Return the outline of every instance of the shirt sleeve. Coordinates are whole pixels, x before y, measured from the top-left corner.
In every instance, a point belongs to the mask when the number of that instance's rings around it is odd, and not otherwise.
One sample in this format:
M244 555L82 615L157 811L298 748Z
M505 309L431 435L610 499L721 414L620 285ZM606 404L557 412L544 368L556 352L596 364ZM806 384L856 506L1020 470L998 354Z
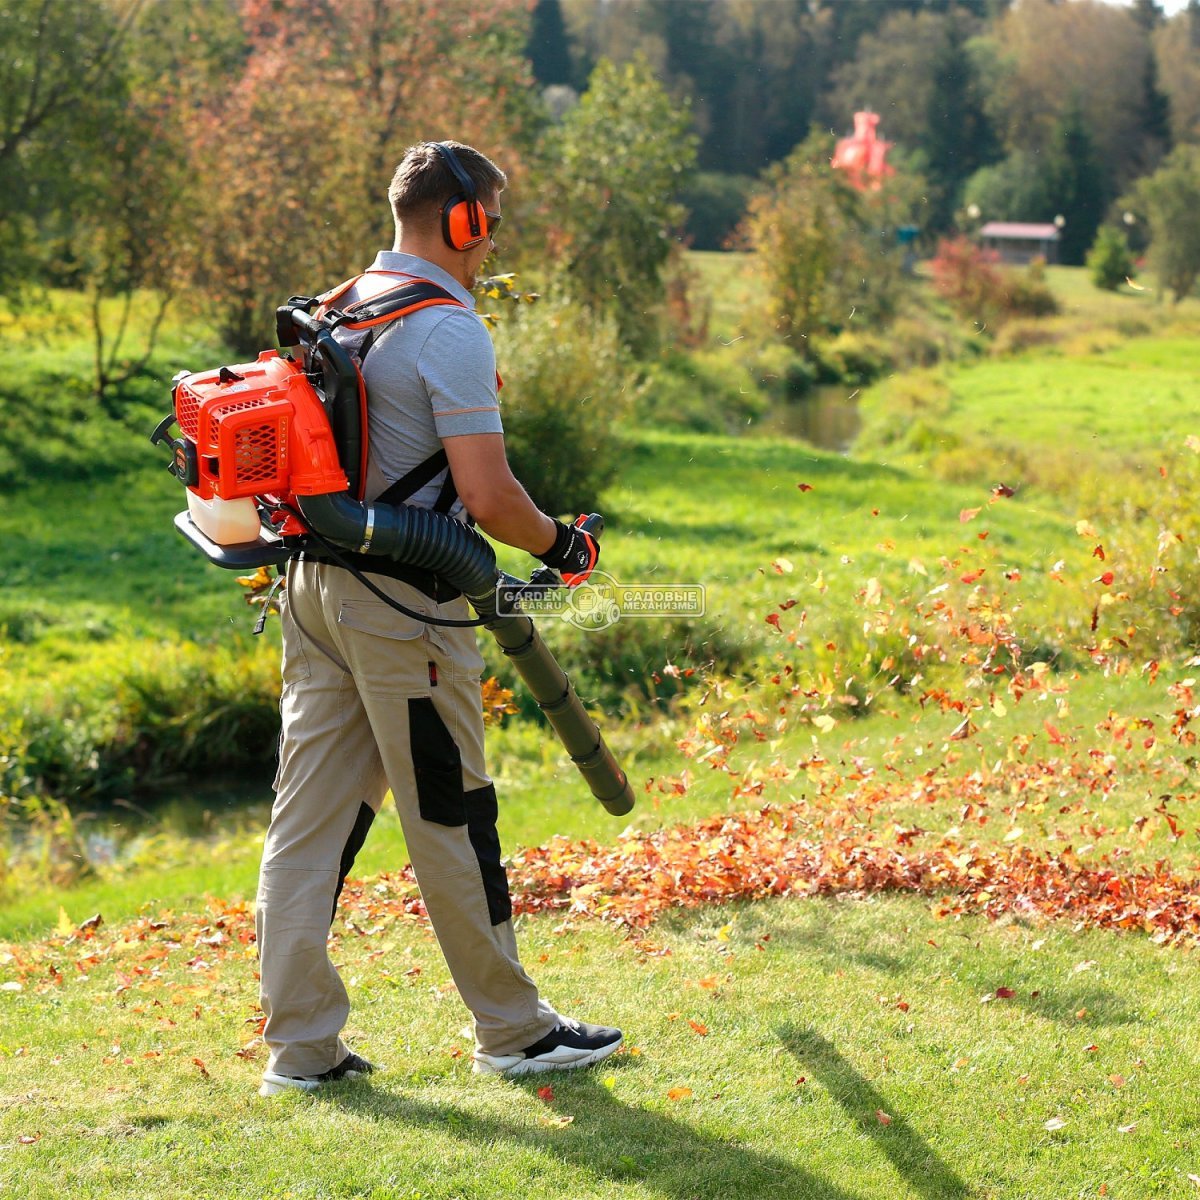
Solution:
M473 313L463 310L449 310L430 332L418 356L417 369L430 397L436 431L439 438L470 434L503 432L497 393L495 353L490 336L482 321Z

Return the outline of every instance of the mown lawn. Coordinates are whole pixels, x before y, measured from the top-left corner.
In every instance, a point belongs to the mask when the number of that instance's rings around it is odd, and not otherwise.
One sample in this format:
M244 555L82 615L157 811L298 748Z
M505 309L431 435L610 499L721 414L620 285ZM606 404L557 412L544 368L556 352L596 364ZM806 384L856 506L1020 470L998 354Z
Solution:
M1152 915L1171 936L1098 932L1066 900L1049 923L1018 901L997 920L938 916L938 895L828 894L802 879L791 898L671 911L634 939L591 917L521 916L525 960L562 1010L626 1027L631 1048L599 1071L509 1084L469 1075L463 1014L427 928L393 913L336 925L336 951L354 994L353 1043L388 1070L323 1097L259 1102L253 945L243 939L269 789L269 746L261 770L227 782L197 771L168 790L202 795L179 832L161 815L112 810L130 835L118 863L68 884L9 887L0 918L0 1132L0 1186L28 1195L363 1197L652 1196L941 1197L1194 1196L1198 991L1190 980L1191 918ZM943 853L984 864L1024 849L1053 865L1083 863L1126 883L1161 860L1175 874L1172 904L1191 903L1198 836L1191 724L1198 663L1190 644L1186 448L1200 371L1188 312L1163 315L1141 294L1093 299L1074 273L1050 272L1068 303L1057 344L881 384L867 399L864 450L844 457L785 440L639 429L603 506L608 522L602 565L623 582L703 582L708 610L695 624L625 620L601 634L544 621L542 629L594 708L639 793L630 819L607 817L537 722L514 718L490 735L506 849L594 838L600 855L620 838L727 812L799 804L813 830L878 852ZM129 471L32 480L0 497L6 719L24 720L71 697L146 721L184 667L208 654L266 686L276 637L249 638L250 615L233 580L207 567L169 528L179 497L148 451ZM398 820L380 820L354 871L366 880L405 861ZM1124 340L1117 327L1132 306L1159 334ZM727 323L748 300L745 279L718 297ZM64 880L85 844L68 838L54 850ZM1070 318L1087 325L1083 342L1064 333ZM1158 475L1162 447L1184 454Z
M1186 956L1164 952L1140 939L970 920L936 922L922 901L890 898L763 902L670 916L655 926L653 955L594 922L563 931L557 919L524 920L521 937L546 993L561 1009L622 1024L628 1049L594 1071L509 1082L469 1075L464 1016L429 933L410 925L339 936L335 953L351 986L353 1044L387 1066L382 1074L320 1096L259 1100L253 947L196 945L217 935L216 916L175 918L62 980L0 992L0 1039L5 1055L0 1101L0 1183L22 1196L72 1192L81 1197L351 1197L489 1200L499 1196L897 1198L1183 1197L1193 1194L1199 1105L1193 1085L1200 1003ZM81 942L67 958L99 949Z

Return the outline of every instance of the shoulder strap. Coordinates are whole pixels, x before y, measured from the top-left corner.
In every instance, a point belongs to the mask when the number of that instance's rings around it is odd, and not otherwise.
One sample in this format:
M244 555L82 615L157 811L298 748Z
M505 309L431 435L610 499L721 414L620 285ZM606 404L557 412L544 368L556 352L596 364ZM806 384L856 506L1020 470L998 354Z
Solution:
M360 330L391 321L424 308L434 306L453 306L463 308L467 307L445 289L429 280L412 279L371 298L353 302L344 310L328 308L324 316L330 329L344 326L349 329Z

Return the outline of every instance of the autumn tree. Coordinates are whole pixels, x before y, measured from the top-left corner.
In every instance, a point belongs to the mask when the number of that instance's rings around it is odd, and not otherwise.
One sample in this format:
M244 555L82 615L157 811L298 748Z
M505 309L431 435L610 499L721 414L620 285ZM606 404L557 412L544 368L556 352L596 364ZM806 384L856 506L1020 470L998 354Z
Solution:
M1169 102L1169 119L1171 136L1175 142L1200 143L1200 3L1193 1L1188 7L1154 30L1153 39L1160 85Z
M551 201L544 214L547 249L571 295L596 311L611 313L626 345L641 349L653 343L663 291L662 273L684 213L674 198L693 163L695 150L687 109L672 101L645 60L635 60L621 67L604 60L597 66L577 107L547 136L545 194Z
M1009 151L1024 150L1045 154L1051 148L1063 113L1075 102L1092 136L1099 158L1106 166L1113 193L1140 172L1145 138L1142 124L1148 38L1130 11L1095 0L1077 0L1060 4L1045 0L1025 0L1004 12L991 31L993 69L989 80L988 107Z
M394 237L385 193L393 171L408 145L428 138L459 137L498 159L515 182L521 178L523 148L535 101L524 49L529 15L523 0L499 0L483 9L460 0L412 0L402 6L379 0L350 5L313 4L306 0L240 0L246 55L239 70L188 108L194 175L206 183L205 205L188 258L191 272L226 336L242 354L270 343L273 308L289 295L319 290L362 267Z
M856 192L842 172L830 167L834 139L816 131L783 161L764 172L762 189L750 201L743 232L748 245L758 252L760 267L767 281L769 311L777 330L801 356L808 356L812 337L841 327L854 315L865 320L886 320L892 314L900 284L900 256L895 236L896 225L907 221L912 180L889 181L876 191Z

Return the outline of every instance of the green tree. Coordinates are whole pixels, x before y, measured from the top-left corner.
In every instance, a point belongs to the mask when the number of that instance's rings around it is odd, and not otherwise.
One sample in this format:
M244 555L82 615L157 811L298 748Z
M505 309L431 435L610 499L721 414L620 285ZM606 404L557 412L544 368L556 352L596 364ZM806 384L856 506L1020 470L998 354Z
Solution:
M1030 151L1019 150L1012 153L1001 162L981 168L965 183L962 195L962 205L977 207L983 220L1019 221L1049 221L1056 215L1055 204L1051 191L1051 182L1043 157Z
M554 200L544 215L547 248L571 293L594 311L611 313L626 345L641 350L653 344L663 291L663 269L685 212L674 199L694 162L695 148L688 110L671 99L644 58L621 66L605 60L597 65L581 101L549 135L546 158L551 167L543 191Z
M1114 291L1135 273L1133 258L1124 234L1114 226L1102 225L1098 230L1096 239L1087 255L1086 264L1093 283L1097 288Z
M1134 191L1134 204L1145 214L1150 230L1150 262L1158 276L1160 289L1171 289L1175 304L1190 294L1200 273L1200 146L1177 146L1154 174L1139 181Z
M527 50L534 76L544 86L574 84L574 75L568 37L559 0L537 0L533 10Z
M75 0L7 0L0 14L0 194L0 291L26 290L32 279L64 283L64 255L69 265L69 215L94 201L84 183L91 177L91 160L101 153L112 116L121 112L126 91L125 47L141 6L141 0L80 3Z
M1109 199L1108 177L1100 160L1092 134L1080 103L1073 100L1062 115L1056 127L1050 151L1048 175L1051 195L1065 222L1061 233L1060 260L1067 265L1081 265L1104 214Z

